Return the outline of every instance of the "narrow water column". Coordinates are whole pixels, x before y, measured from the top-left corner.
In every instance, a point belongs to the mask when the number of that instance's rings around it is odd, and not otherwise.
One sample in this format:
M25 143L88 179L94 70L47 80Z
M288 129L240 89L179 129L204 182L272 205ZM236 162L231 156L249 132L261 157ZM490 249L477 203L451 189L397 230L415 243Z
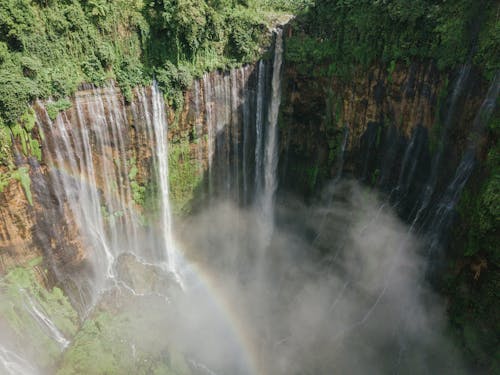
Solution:
M248 153L249 131L250 122L249 119L250 114L249 105L249 90L246 86L248 85L247 76L247 67L243 67L240 72L242 81L241 89L242 91L242 127L243 131L242 138L242 156L243 198L242 202L245 207L248 202L248 180L247 161Z
M272 81L272 92L270 100L270 105L268 113L268 125L266 135L266 142L264 160L264 187L262 201L264 218L271 224L274 208L274 196L277 186L277 182L278 148L278 118L281 99L281 74L283 51L283 46L282 29L277 29L276 34Z
M213 97L213 92L209 74L207 72L203 77L203 89L205 109L205 119L207 130L207 134L208 138L207 141L208 175L208 194L209 200L212 196L213 192L213 182L212 178L213 166L214 144L213 117L211 98Z
M176 250L174 244L172 234L172 222L169 195L168 147L167 128L168 126L165 111L165 105L160 91L155 81L152 88L153 118L153 127L155 135L156 147L154 151L157 159L159 186L161 194L160 198L161 212L161 227L164 243L167 269L174 274L178 282L182 282L177 271L178 266Z
M413 227L419 220L422 213L426 210L430 203L436 187L443 158L448 142L448 134L454 119L458 101L464 89L468 79L471 67L468 63L461 68L452 93L450 105L448 109L441 134L439 146L436 154L432 162L432 167L430 175L419 200L417 203L418 210L412 222Z
M491 83L487 94L474 119L472 129L469 135L469 143L465 152L457 168L453 179L448 186L442 197L432 218L428 227L430 231L430 245L428 249L429 259L435 254L439 247L443 245L444 238L453 219L453 214L462 192L476 165L476 156L482 135L496 107L498 98L500 94L500 71L497 71Z
M224 102L223 110L224 122L219 126L223 127L224 137L224 165L223 169L224 171L223 178L224 190L226 199L231 196L232 181L231 180L231 150L232 144L231 133L233 125L231 118L231 84L230 73L223 75L223 104Z
M194 83L194 91L193 95L195 110L195 118L194 122L196 142L196 149L198 168L197 172L201 175L203 172L203 149L202 145L203 137L203 125L200 120L201 112L200 102L202 93L201 94L200 82L197 78Z
M232 171L231 186L233 190L232 194L234 195L235 202L240 202L240 195L239 166L240 158L239 142L240 132L239 109L239 91L238 93L239 83L238 70L234 69L230 73L230 79L231 83L230 90L231 95L230 106L230 118L231 124L230 131L230 154L229 159L232 164Z
M263 104L265 93L265 72L266 68L265 64L263 60L259 61L258 72L257 94L256 103L256 117L255 121L256 125L256 135L255 158L255 197L258 198L262 190L262 176L261 172L262 166L262 157L263 111Z

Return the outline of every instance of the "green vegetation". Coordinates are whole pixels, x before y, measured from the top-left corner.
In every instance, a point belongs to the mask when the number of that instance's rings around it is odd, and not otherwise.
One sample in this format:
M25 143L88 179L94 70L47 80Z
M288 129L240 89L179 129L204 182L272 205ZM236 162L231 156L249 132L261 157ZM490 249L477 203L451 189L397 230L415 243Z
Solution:
M13 125L26 110L26 106L34 99L52 97L56 100L50 107L49 114L52 118L61 110L67 108L69 102L60 100L72 94L83 81L100 85L107 79L116 79L127 100L132 98L132 87L151 80L153 74L158 76L160 84L170 98L177 96L176 91L185 89L192 76L198 76L208 69L222 68L252 61L259 55L261 46L268 42L267 27L281 11L299 10L308 4L303 0L287 2L276 0L95 0L52 0L48 1L7 0L0 2L0 118L5 125Z
M121 311L117 313L112 313L105 311L99 311L95 317L86 321L69 349L64 353L60 368L56 375L75 375L79 374L100 375L104 374L111 375L131 374L144 375L154 374L163 375L173 374L184 375L191 373L182 355L169 348L163 333L165 328L164 321L166 310L148 300L148 309L143 309L141 302L127 311Z
M189 213L194 195L202 180L203 169L202 169L199 161L195 158L191 157L190 152L189 136L180 140L169 143L169 174L170 196L174 213L179 214L184 214Z
M45 105L45 106L47 113L51 120L55 120L56 119L58 114L62 111L64 111L70 108L72 104L71 103L67 98L62 98L55 102L50 102Z
M0 289L2 293L0 300L0 315L7 324L7 331L3 333L12 335L11 343L31 353L38 364L45 368L51 368L60 354L60 347L49 335L45 326L40 323L30 311L30 307L35 307L51 320L54 324L67 339L71 338L76 332L78 325L77 313L59 288L55 287L51 290L47 290L39 281L41 258L37 258L24 267L17 267L9 271L0 281ZM30 337L30 342L23 341L26 337Z
M387 63L389 72L394 68L396 60L408 63L415 59L434 59L440 69L454 67L465 62L471 52L475 52L473 61L481 67L485 76L490 77L495 70L499 68L500 36L499 4L488 0L479 0L436 1L426 0L362 1L335 1L317 0L307 13L300 17L293 37L287 41L286 59L298 64L300 73L333 76L348 78L355 68L367 67L375 63Z
M487 159L476 177L462 196L459 208L460 219L454 233L452 247L455 252L452 258L457 259L455 267L447 276L448 281L446 291L450 297L450 315L455 332L460 338L467 356L475 361L475 365L493 374L500 371L498 331L500 331L500 324L496 316L500 308L499 296L500 284L500 257L498 224L500 220L500 147L498 141L500 134L500 118L498 115L491 121L489 139L493 140Z
M138 168L136 164L136 158L131 158L128 163L130 168L128 176L132 192L132 198L137 205L143 206L145 201L145 197L146 187L145 187L138 183L137 178Z
M30 205L33 205L33 203L31 191L31 181L28 167L20 167L20 168L12 172L10 176L14 179L20 182L23 189L25 193L27 199Z
M31 190L31 181L29 173L29 168L25 166L16 167L13 160L12 149L12 139L16 139L20 141L23 153L27 156L30 154L41 160L41 149L38 141L34 139L31 132L35 125L34 114L32 110L28 110L21 116L20 121L10 128L4 127L0 124L0 166L3 165L4 169L0 176L0 194L12 180L16 180L20 182L30 205L33 205Z
M41 149L39 143L33 136L33 131L35 127L35 116L34 111L29 107L22 115L16 123L10 127L10 129L15 140L19 140L22 147L22 151L25 156L29 156L31 155L35 157L40 161L41 159Z
M435 122L431 128L430 132L429 143L429 148L432 154L437 151L444 146L442 143L442 132L444 131L441 116L440 118L440 113L442 113L443 106L446 104L446 100L449 94L449 81L447 78L439 92L437 97Z

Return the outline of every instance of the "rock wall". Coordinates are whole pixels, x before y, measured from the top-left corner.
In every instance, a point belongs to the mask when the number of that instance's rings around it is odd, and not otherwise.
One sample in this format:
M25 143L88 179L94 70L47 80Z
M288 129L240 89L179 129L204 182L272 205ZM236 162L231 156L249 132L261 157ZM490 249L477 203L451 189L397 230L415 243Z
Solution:
M397 65L393 71L379 66L360 72L354 77L345 81L328 77L315 77L301 74L295 65L286 64L284 80L284 93L281 118L282 128L280 167L281 189L313 197L331 180L341 173L377 187L388 194L395 193L404 198L403 206L409 211L418 198L435 169L439 173L435 195L443 191L452 178L464 152L477 114L488 89L488 83L481 80L478 73L469 67L455 72L439 72L432 62L415 62L410 65ZM479 149L478 158L483 158Z

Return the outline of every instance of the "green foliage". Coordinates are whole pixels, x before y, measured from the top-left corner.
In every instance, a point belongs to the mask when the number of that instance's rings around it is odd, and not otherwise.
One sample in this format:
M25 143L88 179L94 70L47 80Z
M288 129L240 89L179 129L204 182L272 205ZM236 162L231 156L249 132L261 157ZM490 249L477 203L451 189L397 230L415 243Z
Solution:
M483 178L473 179L461 198L459 206L459 219L452 247L457 253L458 263L464 265L461 272L450 275L447 292L451 297L449 312L456 334L460 337L464 350L477 367L489 373L495 373L500 366L498 359L498 335L500 327L496 314L500 307L498 291L500 290L500 252L498 245L500 238L498 227L500 220L500 147L498 139L500 129L498 113L490 122L489 139L494 140L482 169Z
M49 116L51 120L55 120L60 112L64 111L70 108L72 104L68 99L64 98L62 98L55 102L51 102L47 103L45 107L48 115Z
M38 141L32 137L32 132L35 126L35 116L33 110L29 109L20 116L19 122L9 128L4 126L0 120L0 163L6 167L3 173L0 173L0 191L1 193L12 180L16 180L20 182L30 206L33 204L31 189L31 181L29 173L29 168L25 166L17 168L14 164L12 156L12 139L20 141L23 153L27 156L30 154L35 157L40 161L42 156L41 153L41 148Z
M261 7L273 10L278 10L287 12L291 12L294 14L296 14L304 11L315 2L312 0L257 0L253 2L256 3Z
M145 202L145 197L146 187L145 187L138 183L137 178L138 168L136 164L136 160L137 159L133 158L129 160L129 169L130 167L128 178L129 176L129 181L132 192L132 198L137 205L143 206Z
M500 15L498 11L496 12L490 12L486 15L486 19L483 27L479 35L478 42L478 52L473 60L478 66L482 66L485 71L488 78L493 77L494 73L500 69L500 62L498 58L500 54Z
M500 117L498 113L490 120L489 138L496 140L489 150L485 164L488 176L484 181L478 190L478 193L466 195L461 204L461 209L462 219L469 225L467 245L463 255L470 256L480 254L487 257L495 266L500 267L500 253L498 246L500 239L497 229L500 217L500 145L497 138L500 134Z
M344 78L348 78L354 67L366 67L379 62L394 64L395 61L408 62L413 59L429 58L436 61L439 68L446 69L464 63L476 44L479 29L479 46L475 61L480 64L486 74L493 72L498 66L498 56L500 44L498 3L485 0L461 0L449 2L437 2L429 0L359 1L335 1L317 0L307 13L300 18L298 30L294 30L294 35L287 43L287 59L303 66L304 71L310 70L314 67L319 67L321 75L334 75Z
M143 15L150 25L150 31L144 46L147 63L155 72L158 80L160 75L175 75L178 71L182 74L189 73L190 76L199 76L205 71L220 68L224 68L255 60L260 53L259 48L265 43L269 41L265 31L268 25L267 14L260 3L251 1L177 0L150 0L144 8ZM173 83L171 77L163 77L162 82L171 96L175 96L177 91L182 90L179 84Z
M175 65L168 60L163 67L157 68L155 70L156 74L156 78L161 89L171 105L176 109L182 108L183 102L183 93L191 84L193 79L188 67L182 64L178 66Z
M62 1L34 2L27 0L7 0L0 3L0 86L0 116L8 124L15 123L30 101L37 97L45 98L51 96L57 98L67 96L74 92L79 84L84 81L98 83L108 78L118 78L123 85L140 84L142 77L138 77L137 68L142 67L140 36L147 31L147 24L141 15L142 1L117 0L112 2L104 1Z
M32 354L38 365L49 369L53 365L60 354L59 346L48 334L45 328L29 311L29 307L34 306L51 320L64 336L69 339L75 334L78 326L78 318L77 314L61 290L55 286L52 290L48 290L38 281L37 273L41 258L35 258L24 267L17 267L9 271L0 281L0 289L2 293L0 297L0 315L7 324L8 332L12 332L13 336L11 341L11 345L16 345L24 351ZM30 342L25 341L26 336L30 338Z
M388 77L387 79L388 83L392 83L392 75L395 70L396 66L396 61L394 60L392 60L389 65L387 69L387 73Z
M29 173L29 168L27 167L20 167L20 168L12 172L11 177L12 178L20 182L23 189L25 193L27 199L30 205L33 205L33 202L31 190L31 181Z
M0 160L3 164L8 166L9 172L13 172L9 176L13 178L15 177L22 182L25 181L25 178L16 177L13 173L14 167L11 152L12 139L20 141L23 154L26 156L32 156L37 158L37 160L41 161L42 155L40 144L33 136L32 132L35 127L35 112L29 107L20 117L19 121L12 125L9 130L0 123L0 140L2 140L3 147L1 149ZM23 187L30 185L25 183L24 183Z
M2 125L0 120L0 165L8 165L12 163L12 156L11 149L12 141L11 134L10 130L6 127ZM1 186L0 189L1 192Z
M186 214L191 210L190 204L194 196L196 190L202 179L202 169L198 161L190 155L190 146L189 139L187 138L169 144L169 175L170 197L174 212L178 214Z
M147 311L143 309L140 304L134 309L112 314L106 311L99 311L95 317L86 321L69 349L65 352L57 375L75 375L79 374L100 375L105 374L110 375L133 374L141 375L158 374L173 374L186 375L191 373L182 355L167 347L167 343L162 332L165 311L157 308L149 302Z
M284 1L236 0L92 0L85 1L71 0L32 1L27 0L5 0L0 3L0 119L6 125L14 125L26 110L26 106L34 99L53 97L56 101L47 106L50 118L55 118L58 112L69 107L68 101L62 98L70 96L83 81L100 85L107 79L115 79L122 91L126 101L132 100L132 88L148 81L155 74L170 102L179 107L182 102L182 93L191 83L193 76L199 76L205 71L237 65L254 60L259 56L261 46L269 41L266 31L269 23L273 20L270 7L286 8ZM306 2L302 0L291 2L301 8Z

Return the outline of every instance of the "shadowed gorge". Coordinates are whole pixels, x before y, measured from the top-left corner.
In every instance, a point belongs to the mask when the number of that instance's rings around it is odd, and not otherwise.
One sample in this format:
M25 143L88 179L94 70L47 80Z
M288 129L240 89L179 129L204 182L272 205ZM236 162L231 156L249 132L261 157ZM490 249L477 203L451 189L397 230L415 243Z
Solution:
M250 0L103 1L7 1L0 6L0 355L0 374L98 374L216 375L233 374L495 374L498 370L498 132L500 77L498 62L498 4L461 0L453 4L428 0L376 2Z

